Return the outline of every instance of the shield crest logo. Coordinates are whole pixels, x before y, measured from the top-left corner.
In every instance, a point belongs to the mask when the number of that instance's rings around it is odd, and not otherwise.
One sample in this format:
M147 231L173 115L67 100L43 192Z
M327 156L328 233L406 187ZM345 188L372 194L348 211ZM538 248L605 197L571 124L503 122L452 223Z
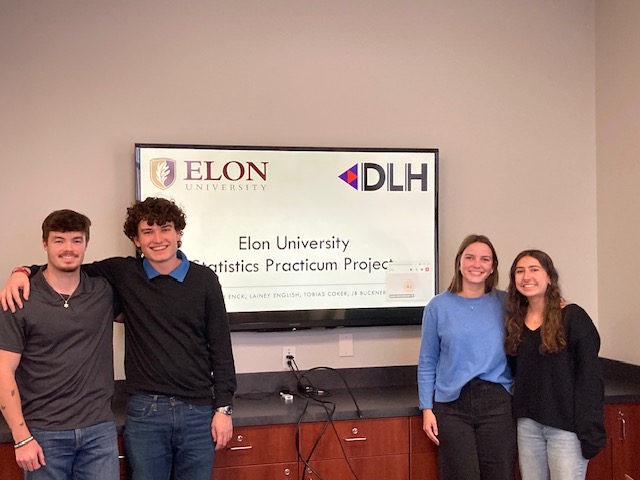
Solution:
M150 175L152 183L159 189L164 190L172 186L176 178L176 164L175 160L167 158L155 158L150 161Z

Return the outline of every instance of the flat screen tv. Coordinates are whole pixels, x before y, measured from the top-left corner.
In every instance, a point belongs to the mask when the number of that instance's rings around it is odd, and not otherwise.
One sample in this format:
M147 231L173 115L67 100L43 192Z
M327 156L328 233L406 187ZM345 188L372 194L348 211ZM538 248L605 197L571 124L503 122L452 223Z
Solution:
M136 144L137 199L156 196L172 199L186 211L187 219L182 248L189 259L212 269L218 274L223 290L232 331L266 331L320 328L420 324L423 307L437 292L438 266L438 150L401 148L331 148Z

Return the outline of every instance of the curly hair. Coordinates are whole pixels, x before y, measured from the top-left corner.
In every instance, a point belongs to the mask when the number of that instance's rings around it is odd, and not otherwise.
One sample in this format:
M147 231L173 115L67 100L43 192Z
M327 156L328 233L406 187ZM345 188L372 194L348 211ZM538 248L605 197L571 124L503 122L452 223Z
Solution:
M471 234L464 239L460 245L455 259L454 268L454 275L448 289L451 293L459 293L462 289L462 275L460 271L460 263L462 255L467 247L474 243L483 243L489 247L493 256L493 272L489 275L485 281L485 294L495 290L498 284L498 258L494 247L489 239L485 235Z
M176 205L174 201L158 197L149 197L142 201L137 201L127 208L127 216L125 221L123 230L126 236L131 240L138 236L138 227L141 221L145 221L150 225L156 224L160 226L172 222L177 232L182 233L186 226L186 216L182 209Z
M543 313L543 322L541 328L541 337L540 354L556 353L565 348L567 344L562 319L562 295L559 283L559 276L551 258L545 252L535 250L526 250L517 255L510 269L510 281L506 303L506 314L505 325L506 329L505 348L506 354L515 355L522 341L524 322L529 304L528 299L517 290L516 286L515 275L517 264L523 257L530 257L537 260L550 278L550 282L545 293L545 301Z
M52 212L44 219L42 226L42 237L45 242L48 240L50 232L80 232L84 233L86 242L88 242L90 237L90 230L91 222L88 217L72 210L65 209Z

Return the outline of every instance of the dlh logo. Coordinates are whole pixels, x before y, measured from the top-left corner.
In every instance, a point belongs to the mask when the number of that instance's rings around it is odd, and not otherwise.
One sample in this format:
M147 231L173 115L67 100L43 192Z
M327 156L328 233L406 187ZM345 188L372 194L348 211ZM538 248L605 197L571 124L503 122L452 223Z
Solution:
M172 186L176 179L176 164L175 160L167 158L155 158L150 161L150 175L152 183L159 189L164 190Z
M388 163L384 166L374 163L363 163L356 164L341 174L339 178L356 190L363 191L374 191L382 189L384 186L387 191L411 191L418 186L420 191L428 191L428 164L423 164L417 165L408 163L401 165L397 165L392 163Z

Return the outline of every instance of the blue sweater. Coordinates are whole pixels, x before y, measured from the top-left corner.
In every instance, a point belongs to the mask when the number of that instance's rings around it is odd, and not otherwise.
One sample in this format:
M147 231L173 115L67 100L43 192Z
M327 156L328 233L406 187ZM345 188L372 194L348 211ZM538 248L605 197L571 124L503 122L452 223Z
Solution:
M506 390L511 392L513 382L504 351L504 300L507 292L488 293L478 298L468 298L446 291L433 298L424 309L422 324L422 336L418 367L418 380L420 409L432 409L435 397L435 402L449 402L457 399L463 386L471 380L477 377L483 380L503 385Z

